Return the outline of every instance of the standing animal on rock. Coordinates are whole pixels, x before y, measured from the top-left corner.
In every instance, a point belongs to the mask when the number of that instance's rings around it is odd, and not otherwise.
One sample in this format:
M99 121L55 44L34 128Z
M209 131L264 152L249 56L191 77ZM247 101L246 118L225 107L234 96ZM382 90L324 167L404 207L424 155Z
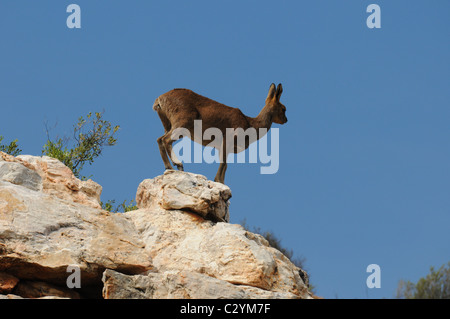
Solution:
M257 133L256 139L261 138L270 128L272 123L283 124L287 123L286 107L279 102L283 89L280 83L277 88L272 82L264 105L257 117L249 117L243 114L239 108L230 107L198 94L188 89L174 89L159 96L154 102L153 109L157 112L164 127L165 133L157 141L165 169L172 169L169 158L179 170L183 170L183 164L172 151L172 144L182 136L175 133L177 129L188 130L194 142L207 146L211 146L211 142L202 138L205 131L210 128L218 128L221 132L224 139L214 146L219 151L220 165L214 180L223 184L227 167L226 159L229 153L237 153L243 151L254 141L246 137L245 144L240 147L235 145L232 149L226 147L231 142L226 140L227 134L227 129L241 129L245 131L250 128L254 128ZM194 130L195 120L201 120L202 135L197 139ZM236 134L233 138L237 138Z

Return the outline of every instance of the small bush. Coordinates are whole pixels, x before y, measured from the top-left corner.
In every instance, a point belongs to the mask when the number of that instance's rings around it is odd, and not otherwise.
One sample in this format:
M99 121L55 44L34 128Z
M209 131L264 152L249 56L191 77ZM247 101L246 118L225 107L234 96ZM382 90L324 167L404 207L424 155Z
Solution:
M107 211L116 213L121 212L126 212L134 210L138 209L137 208L135 200L134 199L129 201L129 203L128 204L126 200L120 204L116 206L114 206L115 202L115 200L109 200L106 202L101 202L102 209L106 210Z
M0 136L0 151L8 154L14 156L18 156L22 151L23 150L19 149L17 142L18 140L16 139L9 143L9 145L3 145L2 142L4 138L3 136Z
M73 136L74 142L71 148L69 145L73 141L69 138L58 138L55 140L51 140L47 129L47 142L43 148L42 154L58 159L68 167L69 167L77 178L85 179L87 178L81 175L81 171L86 163L92 164L96 158L100 156L105 146L111 146L115 145L117 141L114 134L119 130L120 126L114 126L109 122L102 119L103 113L96 112L94 117L90 111L85 119L81 116L73 129Z

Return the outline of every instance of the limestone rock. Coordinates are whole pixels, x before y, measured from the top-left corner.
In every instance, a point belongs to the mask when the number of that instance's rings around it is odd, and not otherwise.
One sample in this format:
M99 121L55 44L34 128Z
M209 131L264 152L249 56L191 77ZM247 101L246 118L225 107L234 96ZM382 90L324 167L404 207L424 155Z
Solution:
M6 272L20 279L43 281L64 286L68 275L66 271L69 265L77 265L80 269L84 286L101 284L101 275L105 268L115 269L130 274L136 274L153 268L151 258L143 251L144 244L136 232L133 224L124 216L97 209L100 186L93 181L83 182L75 178L68 168L55 159L27 156L12 157L4 153L0 153L0 172L2 172L0 179L0 272ZM25 176L32 176L30 181Z
M80 295L76 291L69 289L66 287L61 287L44 282L32 281L21 281L17 286L14 292L15 294L20 296L23 298L31 298L54 297L74 299L80 299Z
M40 175L35 171L30 169L19 163L15 162L6 162L2 161L4 162L0 162L0 180L6 181L17 185L21 185L28 188L32 190L39 191L42 189L42 179Z
M0 272L0 294L9 294L15 287L19 281L19 279L13 276L3 272Z
M106 270L103 275L104 288L103 289L103 297L106 299L294 299L299 297L289 292L274 292L249 286L237 285L202 274L184 270L153 273L146 275L125 275L115 271L110 270Z
M160 207L167 210L181 210L190 211L198 214L204 218L216 221L229 221L229 200L231 197L231 191L226 185L207 180L205 176L186 172L171 170L166 170L164 174L153 179L146 179L139 185L136 197L136 201L139 208L156 209Z
M13 294L1 295L0 293L0 300L5 299L24 299L24 297ZM41 297L33 298L34 299L73 299L68 297L50 296L45 296Z
M299 269L285 256L277 250L269 246L268 242L261 236L247 231L240 225L224 223L215 223L203 219L194 214L176 210L155 209L141 209L124 214L133 221L145 244L145 249L152 258L154 266L161 271L176 270L180 271L185 270L196 273L204 274L234 284L251 286L276 292L288 292L302 298L309 298L307 287L300 276Z
M0 294L0 300L5 299L23 299L22 297L12 294L8 294L6 295Z
M136 197L139 209L122 214L106 212L100 208L99 201L101 186L92 181L80 181L61 162L48 157L22 156L14 157L0 152L0 299L23 298L56 298L101 297L102 289L104 298L311 298L307 286L307 275L279 251L271 247L262 236L247 231L241 226L228 223L230 190L227 186L207 180L204 176L178 171L167 171L161 176L145 180L139 186ZM67 271L72 264L79 267L81 275L81 290L66 290Z
M103 188L98 184L91 180L81 181L74 176L71 170L58 160L45 156L41 157L37 156L21 155L16 157L0 152L0 180L23 186L36 191L42 191L47 194L52 195L61 199L68 200L88 206L100 209L100 196Z
M106 268L116 269L129 273L138 273L152 268L151 258L143 252L144 245L135 231L132 223L124 216L119 215L75 203L62 200L56 197L0 181L0 271L6 271L20 278L64 283L67 276L66 270L69 265L78 265L84 275L83 281L88 284L100 276L102 271Z

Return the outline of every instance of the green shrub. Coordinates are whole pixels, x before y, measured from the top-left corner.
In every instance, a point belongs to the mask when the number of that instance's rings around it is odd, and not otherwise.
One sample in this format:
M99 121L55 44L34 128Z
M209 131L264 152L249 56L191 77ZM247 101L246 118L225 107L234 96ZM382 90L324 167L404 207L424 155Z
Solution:
M47 130L47 142L43 147L42 154L48 156L58 159L68 167L69 167L77 178L85 179L87 178L81 175L81 171L86 163L92 164L96 158L100 156L104 147L115 145L117 141L114 134L119 130L120 126L114 126L109 122L102 119L103 113L96 112L93 118L91 111L84 120L81 116L73 129L73 134L74 142L69 138L58 138L52 141Z
M401 280L398 285L396 297L404 299L450 299L450 262L443 265L437 270L430 266L430 273L425 277L419 279L417 283Z
M18 140L16 139L9 143L11 144L7 145L3 145L2 142L4 138L4 137L0 135L0 151L8 154L14 156L18 156L22 151L23 150L19 149L17 142Z
M114 207L115 201L116 200L109 200L106 202L101 202L102 209L107 210L107 211L116 213L121 212L126 212L130 211L138 209L137 208L136 204L134 199L129 201L129 203L128 204L126 200L122 203L115 206Z

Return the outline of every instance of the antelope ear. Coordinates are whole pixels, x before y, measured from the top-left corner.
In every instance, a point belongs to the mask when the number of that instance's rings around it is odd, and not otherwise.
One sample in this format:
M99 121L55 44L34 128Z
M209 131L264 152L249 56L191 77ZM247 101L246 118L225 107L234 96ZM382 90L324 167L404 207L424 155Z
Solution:
M273 99L275 95L276 91L276 87L274 83L272 83L269 89L268 95L266 99L267 100Z
M283 91L283 88L281 83L280 83L277 88L275 95L277 100L279 100Z

